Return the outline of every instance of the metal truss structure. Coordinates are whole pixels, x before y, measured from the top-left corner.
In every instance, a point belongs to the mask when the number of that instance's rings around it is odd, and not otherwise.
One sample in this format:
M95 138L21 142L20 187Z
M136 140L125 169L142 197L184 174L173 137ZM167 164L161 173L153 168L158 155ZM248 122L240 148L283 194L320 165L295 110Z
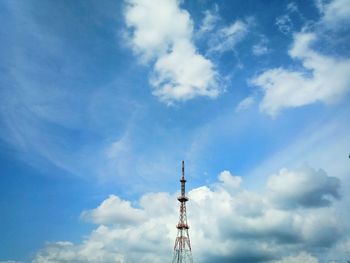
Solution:
M177 227L178 231L174 247L174 254L173 258L172 263L193 263L191 248L191 244L188 231L189 227L187 223L186 203L189 199L186 195L185 187L186 181L184 174L184 161L182 161L182 176L180 180L181 184L181 195L177 198L180 203L180 212L179 221L176 227Z

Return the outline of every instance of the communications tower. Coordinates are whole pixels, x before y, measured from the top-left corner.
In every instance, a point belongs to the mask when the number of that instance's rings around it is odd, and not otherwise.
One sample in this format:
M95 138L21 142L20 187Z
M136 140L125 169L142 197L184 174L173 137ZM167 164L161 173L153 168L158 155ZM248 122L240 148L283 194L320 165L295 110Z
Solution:
M177 198L180 203L180 212L179 221L176 227L178 228L177 236L175 241L174 250L174 254L173 258L172 263L193 263L192 255L191 250L191 245L188 231L189 227L187 223L186 207L186 203L189 199L186 196L185 188L186 180L184 174L184 161L182 161L182 176L180 180L181 184L181 195Z

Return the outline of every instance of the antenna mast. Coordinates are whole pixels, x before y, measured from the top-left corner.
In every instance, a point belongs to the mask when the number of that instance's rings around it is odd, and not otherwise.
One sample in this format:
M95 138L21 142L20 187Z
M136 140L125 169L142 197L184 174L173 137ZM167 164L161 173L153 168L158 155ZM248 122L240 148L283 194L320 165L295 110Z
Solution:
M187 223L186 203L189 199L186 195L185 187L186 181L184 173L184 161L182 161L182 176L180 180L181 184L181 195L177 198L180 203L180 212L179 221L176 227L177 227L178 231L174 247L174 254L172 263L193 263L190 240L188 232L189 227Z

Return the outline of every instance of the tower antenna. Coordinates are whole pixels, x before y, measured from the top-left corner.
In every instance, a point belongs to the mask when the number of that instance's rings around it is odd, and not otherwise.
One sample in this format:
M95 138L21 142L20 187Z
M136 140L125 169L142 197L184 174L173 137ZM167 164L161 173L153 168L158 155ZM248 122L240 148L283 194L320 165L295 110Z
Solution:
M174 254L172 263L193 263L192 253L191 248L191 244L188 231L189 227L187 221L186 207L186 203L189 199L186 195L185 186L186 182L184 170L184 161L182 161L182 176L180 180L181 184L181 195L177 198L180 203L180 212L179 221L176 227L178 228L177 236L175 240L174 250Z

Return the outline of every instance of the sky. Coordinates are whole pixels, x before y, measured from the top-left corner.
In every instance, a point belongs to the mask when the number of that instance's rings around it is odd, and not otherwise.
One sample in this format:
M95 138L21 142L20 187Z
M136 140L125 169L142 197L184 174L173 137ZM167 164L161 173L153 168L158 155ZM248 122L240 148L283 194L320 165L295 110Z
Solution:
M180 189L181 161L185 161L188 197L188 217L194 262L281 263L335 263L350 260L350 114L350 0L239 0L235 1L211 0L64 0L60 1L38 0L17 1L1 0L0 5L0 233L0 263L51 263L55 262L128 263L146 263L171 262L178 218L178 203L176 199Z

